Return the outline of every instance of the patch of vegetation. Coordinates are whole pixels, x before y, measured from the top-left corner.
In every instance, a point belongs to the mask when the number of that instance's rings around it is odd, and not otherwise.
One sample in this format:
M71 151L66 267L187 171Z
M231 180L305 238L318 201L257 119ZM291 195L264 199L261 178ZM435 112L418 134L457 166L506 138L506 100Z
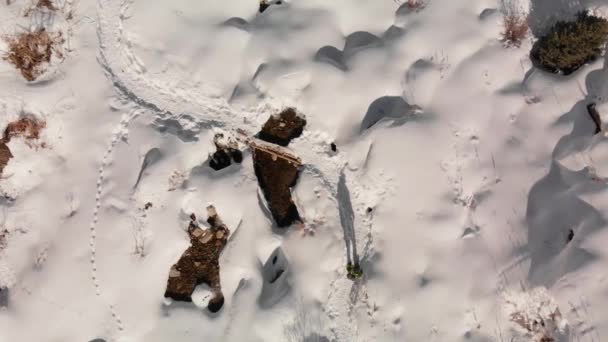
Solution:
M14 37L7 38L7 42L9 47L8 52L4 59L14 65L21 73L26 80L33 81L44 72L44 66L50 62L54 52L61 58L61 53L56 51L56 47L65 41L60 33L52 35L43 29L38 31L21 33Z
M608 37L608 21L604 18L593 15L585 11L577 14L576 20L572 21L559 21L551 28L548 34L540 38L533 46L530 56L532 60L538 67L554 73L562 73L565 75L571 74L586 64L600 57Z

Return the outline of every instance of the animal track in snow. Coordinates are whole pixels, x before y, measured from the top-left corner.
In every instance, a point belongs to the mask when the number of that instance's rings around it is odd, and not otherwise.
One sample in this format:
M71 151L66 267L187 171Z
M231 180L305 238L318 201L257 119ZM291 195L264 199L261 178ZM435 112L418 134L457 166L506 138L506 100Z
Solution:
M98 267L97 258L96 245L97 227L99 219L99 211L101 207L101 199L103 188L103 183L105 176L105 171L110 162L115 147L121 138L126 136L129 123L140 113L135 110L123 115L119 124L113 133L111 140L102 158L100 166L98 170L98 176L96 185L95 206L89 228L90 232L90 243L89 241L90 251L91 279L95 288L95 292L98 297L103 297L102 289L97 271ZM113 304L108 304L110 312L117 326L119 333L124 332L124 326L117 310Z

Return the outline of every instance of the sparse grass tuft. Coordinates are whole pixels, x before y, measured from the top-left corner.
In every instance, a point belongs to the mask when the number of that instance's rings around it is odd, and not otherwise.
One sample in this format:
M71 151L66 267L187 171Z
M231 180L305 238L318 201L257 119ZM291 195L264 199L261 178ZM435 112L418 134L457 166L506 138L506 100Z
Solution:
M556 73L570 74L577 70L586 64L600 57L605 46L608 35L608 19L593 15L587 12L580 12L574 21L559 21L551 28L548 34L542 37L535 43L530 55L533 62L538 66L548 71Z

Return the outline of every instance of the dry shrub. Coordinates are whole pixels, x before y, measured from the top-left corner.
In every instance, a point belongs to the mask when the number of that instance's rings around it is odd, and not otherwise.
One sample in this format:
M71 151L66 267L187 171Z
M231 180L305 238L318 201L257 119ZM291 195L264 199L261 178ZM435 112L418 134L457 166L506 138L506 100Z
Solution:
M22 137L27 140L38 140L40 137L40 133L42 129L46 127L46 121L39 120L32 116L27 115L22 117L15 121L9 123L6 128L3 135L2 141L7 142L14 137Z
M35 32L29 32L21 33L14 37L7 38L9 49L8 54L3 58L15 66L21 73L26 80L33 81L44 72L44 65L50 63L54 51L56 51L56 46L62 44L64 41L61 33L54 35L49 34L46 30L43 29ZM58 56L61 58L61 53L57 52Z

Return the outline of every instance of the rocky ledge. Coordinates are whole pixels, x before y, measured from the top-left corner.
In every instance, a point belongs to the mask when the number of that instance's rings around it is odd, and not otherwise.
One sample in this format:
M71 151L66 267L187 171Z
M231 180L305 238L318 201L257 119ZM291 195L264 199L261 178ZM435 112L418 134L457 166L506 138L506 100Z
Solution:
M268 207L278 227L285 227L289 226L297 221L301 221L299 213L295 204L291 196L291 188L295 185L299 175L299 171L301 164L300 159L292 155L284 149L269 144L259 143L252 143L251 146L255 173L260 187L268 204Z
M208 304L208 309L212 312L217 312L223 307L224 297L221 290L219 256L226 245L230 231L220 219L212 205L207 208L209 228L205 229L199 227L193 214L188 229L191 245L182 255L178 261L170 269L166 290L164 296L179 301L192 302L191 296L196 286L203 283L207 284L213 290L213 297Z
M306 122L303 116L297 112L294 108L288 108L276 115L271 115L258 134L258 139L282 146L287 146L291 140L300 136L303 132Z

